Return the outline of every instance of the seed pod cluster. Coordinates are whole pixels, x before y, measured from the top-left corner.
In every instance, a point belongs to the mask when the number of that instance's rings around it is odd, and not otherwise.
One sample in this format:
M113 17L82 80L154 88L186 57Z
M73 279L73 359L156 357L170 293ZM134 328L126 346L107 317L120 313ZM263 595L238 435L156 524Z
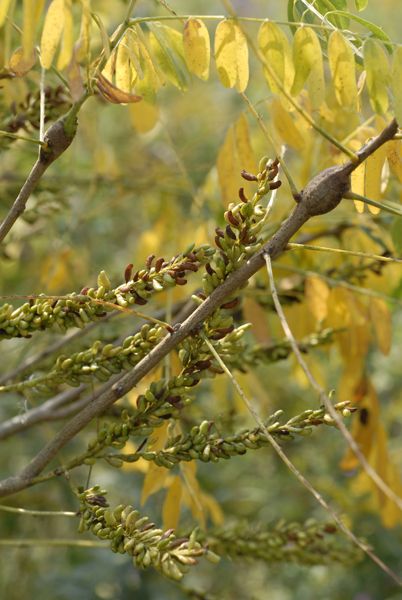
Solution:
M160 257L153 263L154 257L149 257L146 268L137 271L131 276L130 269L125 269L125 282L113 290L107 274L103 271L99 274L96 288L83 288L80 294L72 293L61 298L49 298L44 295L34 298L17 308L9 304L0 305L0 339L18 337L31 337L34 332L47 329L52 329L63 333L72 327L83 328L89 323L100 319L116 307L127 307L134 304L145 305L152 294L167 288L186 284L188 275L198 270L201 265L209 261L215 250L208 245L203 245L196 248L192 244L185 252L174 257L169 262Z
M58 357L53 367L44 375L30 378L21 382L0 387L0 392L17 391L21 392L27 389L35 390L41 393L48 393L64 383L73 386L78 386L82 383L97 380L103 382L108 381L112 375L130 369L146 356L150 351L166 334L165 328L159 325L152 327L148 324L144 324L139 332L126 338L122 345L104 344L100 340L95 341L91 347L86 350L75 353L68 356L62 355Z
M176 581L180 581L189 568L196 565L200 557L204 557L213 562L217 562L220 558L197 541L195 532L187 537L178 538L172 529L165 531L156 527L146 516L141 516L139 511L130 506L119 505L114 509L108 508L105 496L106 492L98 487L95 487L79 493L81 519L79 528L81 532L90 531L100 539L110 541L110 545L113 552L131 555L135 567L144 569L152 567L165 576Z
M118 449L123 448L130 437L145 437L152 434L153 430L163 424L168 418L178 418L181 410L191 402L190 391L200 380L188 375L178 375L167 381L163 379L153 382L145 393L138 396L137 401L137 407L135 411L125 409L121 414L118 423L105 423L98 433L97 437L88 444L88 450L84 458L103 458L105 454L100 454L105 447L112 447ZM129 462L133 462L142 456L139 454Z
M351 565L363 559L363 552L339 533L336 525L330 522L320 523L310 518L306 523L286 522L282 519L277 525L270 528L261 526L250 527L249 523L241 523L231 526L225 523L226 526L199 536L213 550L219 554L234 559L259 559L269 563L279 562L283 563L290 562L305 565L324 565L337 563L347 565Z
M167 440L165 448L159 451L140 450L131 454L110 454L107 458L125 462L135 462L141 458L153 462L157 465L170 469L182 461L199 460L203 462L217 462L222 459L229 459L234 456L243 455L249 450L255 450L269 445L265 432L258 427L251 430L245 429L238 433L223 438L214 428L214 422L204 420L201 424L193 426L188 433L177 435ZM283 422L283 410L278 410L267 419L265 426L271 435L281 440L290 440L298 436L310 435L315 427L322 425L330 426L334 424L323 406L315 410L307 410ZM348 402L342 402L334 407L343 417L354 411Z

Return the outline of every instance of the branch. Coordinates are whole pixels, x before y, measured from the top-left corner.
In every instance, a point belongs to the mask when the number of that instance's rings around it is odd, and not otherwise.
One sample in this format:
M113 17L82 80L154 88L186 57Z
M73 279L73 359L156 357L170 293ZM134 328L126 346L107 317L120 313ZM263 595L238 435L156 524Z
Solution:
M128 373L104 393L95 392L92 402L83 408L81 412L73 417L61 430L30 462L19 475L9 477L0 482L0 498L15 493L31 485L33 478L42 472L44 468L71 439L97 416L101 414L120 398L130 391L146 375L172 350L189 335L198 330L201 324L217 309L222 305L227 297L245 284L265 263L264 255L268 254L272 260L276 258L285 250L291 237L313 216L329 212L337 206L350 186L350 174L360 164L350 161L342 165L326 169L313 178L298 196L296 205L290 216L284 221L272 238L243 265L235 271L181 324L176 325L173 333L168 335L144 358ZM381 133L358 152L359 160L363 160L395 135L398 125L394 119Z
M0 242L1 244L17 220L25 210L27 201L38 183L47 169L71 144L75 136L77 125L76 116L81 106L87 97L86 93L70 110L65 116L57 120L48 130L43 141L45 145L40 147L39 156L20 191L14 203L3 221L0 225Z

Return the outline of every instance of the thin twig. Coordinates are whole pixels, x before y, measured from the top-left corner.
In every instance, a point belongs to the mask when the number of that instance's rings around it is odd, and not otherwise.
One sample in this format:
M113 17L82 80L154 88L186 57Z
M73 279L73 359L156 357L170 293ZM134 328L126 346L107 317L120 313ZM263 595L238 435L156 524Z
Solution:
M356 442L334 408L330 399L324 390L316 380L308 367L301 354L299 348L287 321L279 299L275 284L270 256L266 252L264 256L266 263L270 286L273 301L283 330L290 344L298 362L305 374L311 386L318 392L320 400L335 423L349 446L352 450L366 473L381 491L391 500L396 504L398 508L402 511L402 500L387 484L378 474L369 463Z
M322 507L329 513L340 529L346 536L366 554L387 574L399 585L402 586L402 581L369 547L356 537L354 533L346 526L342 520L323 497L305 477L290 460L277 442L268 430L253 404L246 395L240 385L207 337L203 336L206 344L220 366L228 376L253 418L264 433L267 440L298 481L308 490Z
M38 516L43 517L54 516L77 517L77 512L67 511L60 511L38 510L26 509L22 508L4 505L0 505L0 511L18 514L21 515Z

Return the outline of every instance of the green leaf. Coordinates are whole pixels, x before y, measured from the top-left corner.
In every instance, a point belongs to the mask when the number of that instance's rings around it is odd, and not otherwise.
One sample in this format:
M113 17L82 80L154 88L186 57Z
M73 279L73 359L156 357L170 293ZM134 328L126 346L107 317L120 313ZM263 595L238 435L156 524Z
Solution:
M345 11L341 11L337 10L332 12L342 15L351 19L358 23L364 27L372 33L374 37L382 41L387 48L388 51L392 51L392 44L390 39L388 35L378 26L363 18L353 14ZM332 13L327 13L327 17Z
M367 6L368 4L368 0L355 0L355 6L356 8L359 12L364 10Z
M172 84L183 91L187 89L187 70L184 55L182 34L175 30L159 23L148 23L148 27L151 32L150 42L157 61L162 72Z

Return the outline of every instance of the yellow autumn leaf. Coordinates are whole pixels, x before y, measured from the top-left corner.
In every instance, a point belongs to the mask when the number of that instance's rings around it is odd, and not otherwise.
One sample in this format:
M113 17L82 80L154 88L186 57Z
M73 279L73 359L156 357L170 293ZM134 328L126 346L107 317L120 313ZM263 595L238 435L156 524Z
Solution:
M115 83L116 87L126 93L130 93L131 89L131 83L132 75L131 71L129 51L127 45L127 41L126 36L121 40L117 49L115 67Z
M391 314L385 301L379 298L370 298L369 312L374 331L377 344L383 354L388 355L391 349L392 335L392 325Z
M258 45L264 60L264 74L271 91L275 94L281 94L281 87L290 94L294 79L294 68L292 54L292 50L288 38L279 26L272 22L266 21L261 26L259 30L257 39ZM282 96L282 100L285 104L287 109L293 110L293 106Z
M41 54L40 57L42 67L46 69L50 68L63 32L65 16L64 7L64 0L53 0L49 7L46 15L41 38L40 49Z
M366 81L369 94L370 102L375 112L383 114L387 111L389 103L387 88L390 80L390 71L388 58L385 51L379 43L370 38L365 41L363 47L364 65L366 72Z
M11 2L11 0L0 0L0 27L4 24Z
M270 110L275 128L281 140L296 150L302 151L305 147L305 140L300 131L295 125L292 114L287 110L285 108L279 98L274 98L270 106Z
M234 129L232 125L228 131L218 153L216 164L223 203L226 205L230 202L233 202L237 195L239 186L238 183L238 165L236 153L235 142Z
M154 128L158 122L159 112L158 106L148 103L145 100L139 103L134 103L129 105L129 109L131 122L138 133L146 133Z
M252 298L246 297L243 303L243 307L244 321L252 324L252 328L251 330L256 340L262 344L268 344L271 340L271 335L268 323L267 312Z
M395 140L390 142L385 145L387 152L387 159L389 166L391 170L398 178L402 184L402 140Z
M367 163L363 162L352 172L351 177L351 189L353 193L361 195L365 195L365 178L366 164ZM363 201L358 200L354 200L354 204L356 209L358 213L363 213L365 205Z
M180 506L182 494L182 482L180 476L175 476L169 486L169 488L164 501L162 510L163 526L163 530L172 529L176 529L178 525L180 514Z
M305 26L298 28L294 36L293 45L293 57L295 72L294 79L291 90L292 95L297 95L302 89L307 81L309 95L313 109L317 109L321 105L324 100L325 92L325 85L322 53L320 43L317 35L314 30L309 27Z
M73 31L73 20L71 0L65 0L64 9L64 27L60 52L57 63L57 69L62 70L68 66L72 58L74 42Z
M82 10L81 22L80 29L80 33L78 41L76 45L76 60L79 62L84 60L88 58L89 54L90 37L91 23L91 19L90 0L81 0Z
M317 321L321 321L326 318L328 311L328 300L330 291L328 286L324 280L319 277L313 276L307 276L305 282L305 296L308 308L317 320Z
M36 0L23 0L23 19L22 42L23 54L25 59L31 57L34 50L35 30L35 25L34 18L35 14Z
M344 37L339 31L335 31L329 36L328 47L328 56L331 73L337 101L342 107L346 107L356 109L358 96L357 89L355 69L355 61L353 51Z
M200 19L190 18L185 23L183 36L184 54L188 70L204 81L208 79L209 75L210 61L210 40L208 30L205 24Z
M394 113L400 127L402 126L402 46L398 46L395 50L393 60L391 75L391 86L393 94L394 102Z
M374 200L379 200L381 196L382 180L382 173L386 157L387 150L384 145L366 159L365 164L365 190L363 195ZM377 214L381 211L379 208L369 205L368 208L373 214Z
M142 506L145 503L149 496L155 493L164 487L166 480L169 475L169 470L163 467L158 466L153 462L152 462L145 477L141 494L140 502ZM167 433L168 423L164 423L162 426L154 430L146 448L157 452L164 448L167 438Z
M248 47L246 37L237 23L232 20L224 20L219 23L216 29L214 44L214 50L216 65L219 77L223 85L228 88L235 87L238 92L243 92L247 87L249 76L248 53Z
M242 112L234 125L235 145L238 158L241 169L244 169L249 172L253 173L257 171L257 163L251 143L247 118Z
M394 527L401 522L401 511L391 499L387 497L385 500L384 505L380 512L382 522L385 527L390 528ZM398 468L391 462L388 463L388 477L387 482L389 486L400 498L402 494L402 486Z

